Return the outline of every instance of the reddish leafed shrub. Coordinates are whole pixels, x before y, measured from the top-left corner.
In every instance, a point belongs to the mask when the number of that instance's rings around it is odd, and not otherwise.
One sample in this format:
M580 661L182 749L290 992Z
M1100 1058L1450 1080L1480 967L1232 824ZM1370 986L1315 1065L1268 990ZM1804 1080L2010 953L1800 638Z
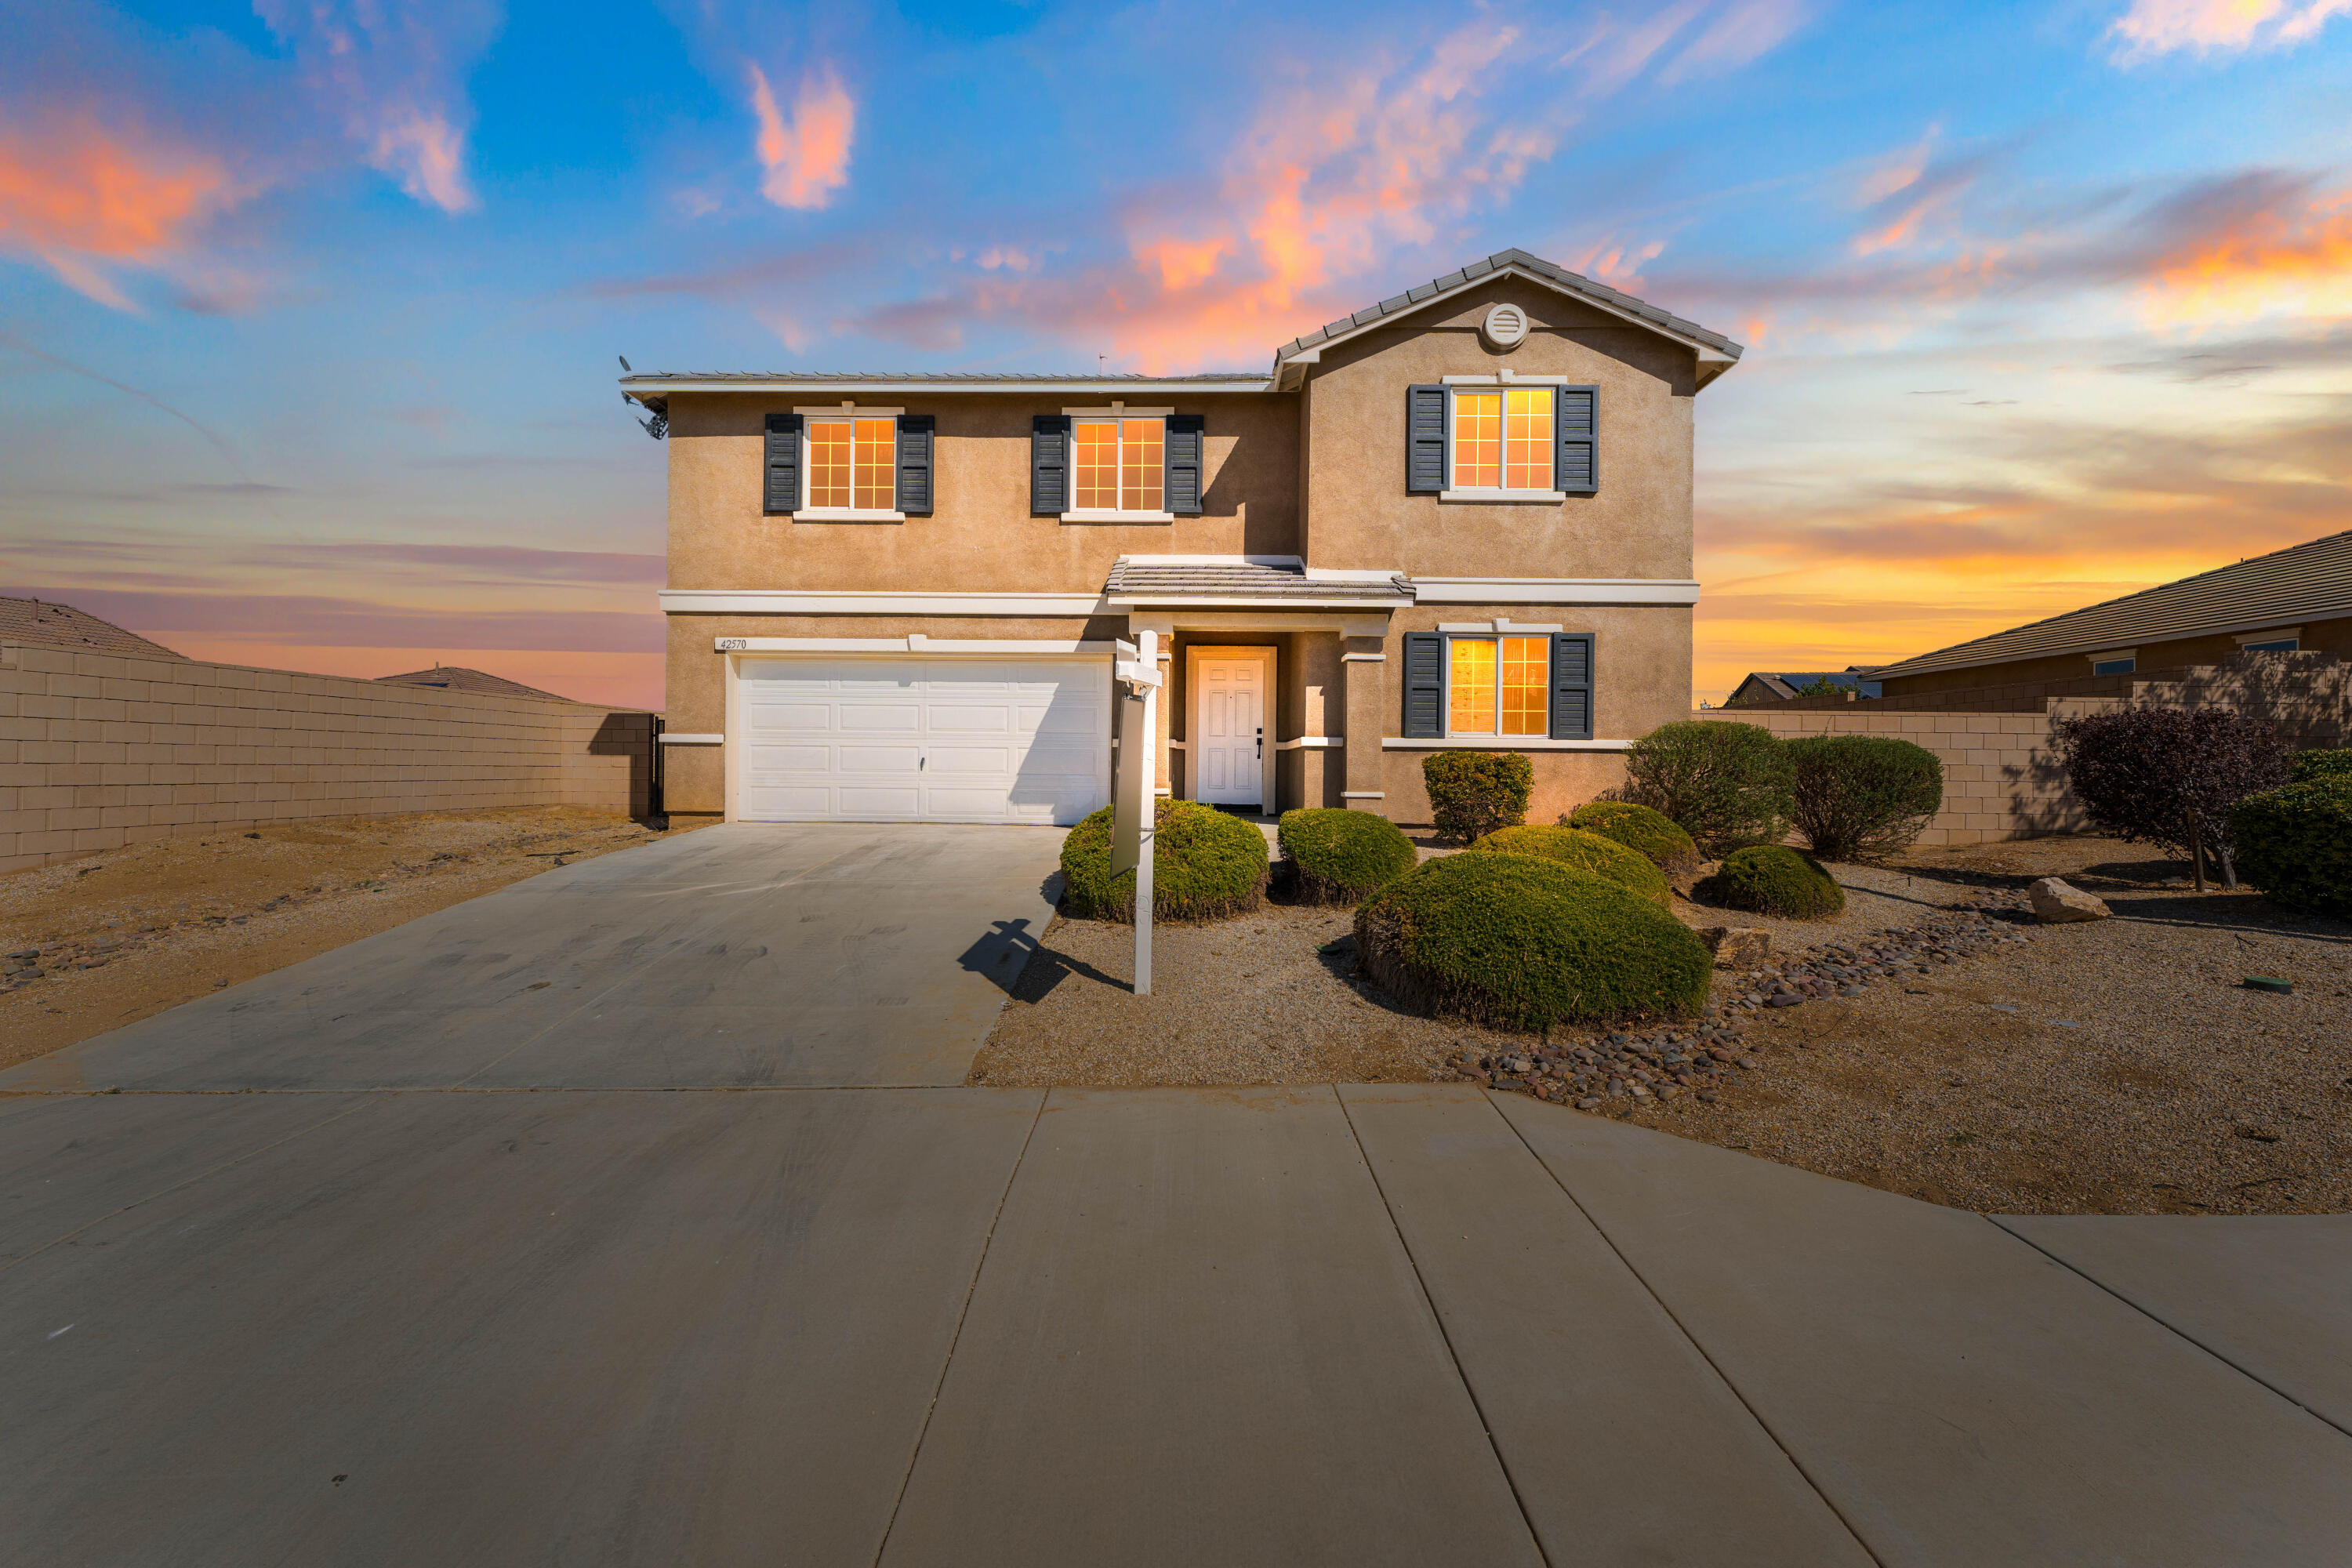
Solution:
M2130 842L2157 843L2188 858L2197 844L2218 859L2225 884L2236 886L2230 808L2245 796L2287 782L2286 754L2269 725L2230 710L2137 708L2062 721L2052 726L2074 793L2092 826Z

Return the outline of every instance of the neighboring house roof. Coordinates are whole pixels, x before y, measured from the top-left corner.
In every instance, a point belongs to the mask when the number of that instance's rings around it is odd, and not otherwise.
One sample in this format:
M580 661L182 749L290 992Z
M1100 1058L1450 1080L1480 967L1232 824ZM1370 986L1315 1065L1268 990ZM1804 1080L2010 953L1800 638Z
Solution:
M1862 667L1851 666L1844 671L1785 672L1751 672L1731 694L1735 700L1752 686L1758 688L1758 694L1781 700L1793 699L1802 694L1804 689L1825 682L1837 690L1855 689L1860 696L1876 698L1883 693L1879 681L1860 679Z
M2236 633L2352 615L2352 531L2317 540L1868 671L1880 679L2127 647L2183 637Z
M0 642L46 645L110 654L182 658L175 651L69 605L26 597L0 597Z
M1112 568L1104 591L1106 601L1114 605L1276 605L1300 607L1362 605L1387 606L1412 603L1412 591L1396 574L1308 572L1296 556L1122 556Z
M1501 252L1315 330L1276 351L1276 363L1297 360L1317 349L1376 324L1386 318L1417 310L1498 273L1513 271L1712 353L1717 375L1743 354L1743 347L1729 338L1520 249ZM1702 384L1712 377L1702 373Z
M1412 312L1499 274L1513 274L1558 290L1699 351L1701 386L1731 366L1743 353L1742 346L1726 336L1520 249L1512 247L1306 333L1275 351L1276 374L1230 372L1167 376L1131 374L1038 374L1013 373L667 372L626 374L619 379L625 396L642 401L680 392L790 388L810 392L851 391L876 385L953 388L957 390L1015 392L1045 386L1069 391L1131 392L1158 390L1255 392L1281 385L1283 368L1314 363L1320 347L1402 314Z
M454 690L479 694L527 697L563 701L573 700L469 668L436 666L429 669L376 678L377 682Z

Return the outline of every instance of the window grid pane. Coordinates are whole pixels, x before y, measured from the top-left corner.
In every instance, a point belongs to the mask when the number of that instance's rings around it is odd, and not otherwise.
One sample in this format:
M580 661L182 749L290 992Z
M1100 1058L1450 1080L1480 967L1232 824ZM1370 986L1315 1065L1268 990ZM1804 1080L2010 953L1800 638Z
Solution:
M1507 735L1536 736L1547 733L1547 690L1549 680L1549 637L1539 637L1501 638L1501 732Z
M807 426L809 468L808 507L846 509L852 506L853 435L851 425L844 420L813 421Z
M1511 389L1505 394L1504 486L1508 489L1549 490L1553 484L1553 392L1548 387L1538 389Z
M1454 733L1496 733L1496 644L1492 639L1457 638L1451 642L1450 694L1448 729Z
M1118 502L1118 426L1109 421L1078 422L1074 427L1073 510L1116 509Z
M1163 473L1163 422L1159 418L1126 420L1122 425L1120 508L1130 510L1155 511L1161 510Z
M1501 486L1503 394L1497 393L1457 393L1454 397L1454 442L1452 489L1490 489Z
M895 420L887 417L855 420L855 504L859 510L893 510L896 504L895 466Z

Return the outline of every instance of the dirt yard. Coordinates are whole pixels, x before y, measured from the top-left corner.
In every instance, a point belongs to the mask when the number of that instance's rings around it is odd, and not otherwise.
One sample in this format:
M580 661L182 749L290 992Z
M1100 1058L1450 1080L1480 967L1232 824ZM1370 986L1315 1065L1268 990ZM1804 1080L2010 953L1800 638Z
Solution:
M0 1067L14 1065L576 859L646 842L656 836L625 816L564 806L338 819L154 841L0 878Z
M1938 1203L1998 1212L2274 1213L2352 1212L2352 923L2287 917L2251 892L2194 894L2181 867L2107 839L2063 837L1914 854L1887 868L1833 867L1849 897L1842 916L1802 923L1680 906L1693 924L1760 925L1771 930L1776 957L1766 973L1717 974L1717 1014L1753 1068L1717 1068L1701 1092L1598 1100L1597 1111ZM1153 997L1130 994L1131 929L1090 921L1055 921L976 1062L971 1081L998 1085L1285 1083L1454 1078L1458 1062L1537 1056L1542 1041L1409 1015L1351 980L1351 960L1317 951L1351 928L1350 910L1271 905L1259 915L1213 925L1158 927ZM1968 931L1981 924L1990 940L1919 936L1915 956L1790 1007L1734 1008L1824 943L1857 950L1885 930ZM2114 920L2040 928L2021 912L2025 884L2055 873L2109 900ZM1554 1031L1553 1059L1582 1045L1611 1053L1607 1038ZM2294 980L2289 997L2245 989L2256 973Z

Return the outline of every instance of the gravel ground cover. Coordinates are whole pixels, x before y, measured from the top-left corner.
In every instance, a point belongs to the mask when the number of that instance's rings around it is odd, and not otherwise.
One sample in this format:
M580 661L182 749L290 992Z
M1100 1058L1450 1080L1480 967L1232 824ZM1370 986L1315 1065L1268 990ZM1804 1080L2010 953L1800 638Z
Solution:
M1349 933L1351 911L1282 908L1225 924L1158 929L1153 997L1130 994L1131 930L1057 921L975 1064L971 1081L1031 1085L1307 1082L1469 1078L1938 1203L2004 1213L2274 1213L2352 1212L2352 924L2288 916L2249 891L2193 893L2184 867L2107 839L2058 837L1915 853L1889 866L1832 868L1848 900L1839 916L1802 922L1676 903L1691 924L1751 926L1770 932L1774 956L1763 968L1717 974L1711 1015L1700 1020L1527 1037L1412 1016L1353 979L1350 954L1318 951ZM2109 900L2116 919L2059 927L2031 924L2023 887L2052 874ZM2294 980L2288 997L2245 989L2254 973Z
M14 1065L575 859L645 842L656 835L625 816L567 806L337 819L154 841L0 877L0 1067Z

